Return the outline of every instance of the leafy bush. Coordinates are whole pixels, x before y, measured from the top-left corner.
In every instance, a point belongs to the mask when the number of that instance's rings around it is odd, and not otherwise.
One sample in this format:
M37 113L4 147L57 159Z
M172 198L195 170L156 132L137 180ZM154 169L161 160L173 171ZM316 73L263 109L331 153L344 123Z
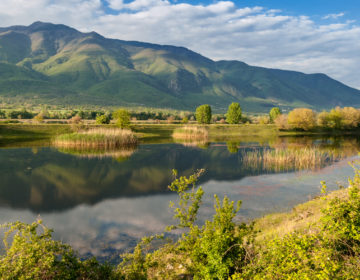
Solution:
M31 224L26 224L19 222L5 224L1 227L8 229L5 234L4 242L6 253L0 256L0 278L3 279L115 279L115 274L110 266L106 264L104 265L99 264L94 258L83 262L77 257L71 247L60 242L52 240L52 231L43 225L42 221L39 220ZM12 239L11 245L8 244L11 235Z
M165 245L151 253L145 253L146 248L149 248L149 244L155 237L144 239L142 243L137 246L133 254L128 254L124 260L119 266L119 270L126 279L159 279L177 279L181 276L187 275L193 277L193 279L226 279L237 270L244 266L246 253L244 247L244 236L251 232L252 228L244 224L238 227L234 224L233 219L241 206L239 202L235 208L233 200L231 201L225 196L222 202L215 195L215 214L212 221L208 221L201 227L196 224L198 210L201 204L203 193L202 187L195 188L196 181L203 171L202 170L197 173L189 177L181 177L175 180L169 187L172 191L176 191L181 199L176 207L172 202L170 206L174 209L174 218L178 219L178 224L167 228L167 231L183 229L184 232L176 242L168 241Z

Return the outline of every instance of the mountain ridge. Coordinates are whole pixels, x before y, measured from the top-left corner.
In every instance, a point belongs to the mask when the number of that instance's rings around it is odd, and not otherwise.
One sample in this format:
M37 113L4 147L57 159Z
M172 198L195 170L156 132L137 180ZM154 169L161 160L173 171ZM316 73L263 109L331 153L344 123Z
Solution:
M360 106L360 91L320 73L306 74L300 72L252 66L240 61L232 60L215 61L183 47L106 38L95 32L83 33L66 25L40 22L35 22L28 26L0 27L0 101L30 103L117 106L145 106L192 110L201 104L208 103L218 110L225 110L230 102L239 102L246 112L267 112L270 107L277 106L287 109L304 106L319 110L339 106Z

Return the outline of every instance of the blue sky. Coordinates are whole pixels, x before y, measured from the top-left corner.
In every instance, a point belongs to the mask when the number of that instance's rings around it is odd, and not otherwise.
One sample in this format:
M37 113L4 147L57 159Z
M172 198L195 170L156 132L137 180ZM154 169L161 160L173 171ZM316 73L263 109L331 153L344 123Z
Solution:
M240 60L252 65L292 70L308 73L324 73L344 83L360 89L359 71L360 67L360 0L302 0L292 1L270 0L231 0L227 1L203 0L197 1L179 0L10 0L0 0L0 18L1 26L19 25L28 25L35 21L42 21L66 24L84 32L95 31L107 37L128 40L135 40L163 44L183 46L215 60Z

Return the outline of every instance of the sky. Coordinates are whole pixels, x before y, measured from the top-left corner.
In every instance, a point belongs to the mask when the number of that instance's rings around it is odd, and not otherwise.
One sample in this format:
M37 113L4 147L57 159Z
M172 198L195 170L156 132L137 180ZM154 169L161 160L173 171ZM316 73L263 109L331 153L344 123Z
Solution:
M41 21L65 24L84 32L95 31L106 37L127 40L133 40L170 45L183 46L214 60L239 60L251 65L299 71L307 73L324 73L350 86L360 89L359 71L360 67L360 0L303 0L293 1L271 0L242 0L222 1L206 0L200 1L178 0L9 0L0 0L0 22L2 27L14 25L28 25L35 21Z

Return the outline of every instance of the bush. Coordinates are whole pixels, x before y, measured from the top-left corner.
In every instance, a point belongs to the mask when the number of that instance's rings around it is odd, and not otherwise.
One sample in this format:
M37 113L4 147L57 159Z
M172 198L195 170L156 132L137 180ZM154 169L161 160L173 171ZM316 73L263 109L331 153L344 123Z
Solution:
M230 124L238 124L241 118L241 112L242 114L241 108L239 103L233 102L228 108L228 110L226 116L226 121Z
M195 115L196 117L197 122L200 124L209 124L211 120L212 112L211 114L211 109L210 105L206 104L205 104L198 107L197 107Z
M122 275L132 275L128 279L177 279L188 276L192 279L226 279L244 265L246 256L245 248L246 244L244 236L252 232L252 228L243 224L237 228L233 220L240 207L240 202L235 208L233 200L231 201L225 196L222 202L215 195L215 212L212 221L207 221L204 226L200 227L196 225L197 215L201 202L203 194L202 188L195 189L196 181L203 171L202 170L197 173L189 177L181 177L177 179L169 186L170 190L177 192L180 199L177 208L174 203L170 204L174 211L174 218L178 220L178 224L167 228L168 231L179 229L185 230L178 241L174 242L169 241L166 245L150 253L144 251L152 247L148 244L157 237L145 238L136 248L133 254L126 254L124 261L119 266L119 270Z
M128 128L130 125L130 114L127 110L123 109L120 109L116 111L112 114L113 117L116 121L117 126L121 128Z
M110 122L110 118L106 115L98 115L96 118L96 124L109 124Z
M83 262L77 257L71 247L60 242L52 240L52 231L43 225L41 219L31 224L26 224L19 222L9 223L1 226L7 230L5 234L4 241L6 253L0 257L0 278L3 279L115 279L116 275L111 266L99 264L94 258ZM12 236L12 241L9 247L9 236Z
M315 127L316 123L316 115L313 110L305 108L298 108L291 111L288 116L288 122L290 126L291 127L296 129L309 130Z

